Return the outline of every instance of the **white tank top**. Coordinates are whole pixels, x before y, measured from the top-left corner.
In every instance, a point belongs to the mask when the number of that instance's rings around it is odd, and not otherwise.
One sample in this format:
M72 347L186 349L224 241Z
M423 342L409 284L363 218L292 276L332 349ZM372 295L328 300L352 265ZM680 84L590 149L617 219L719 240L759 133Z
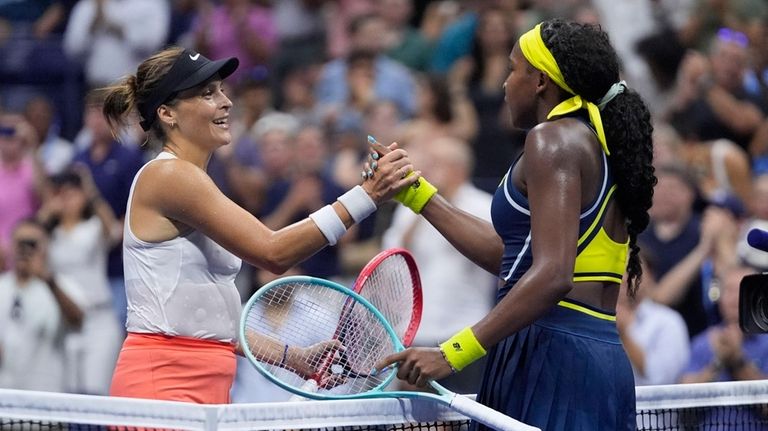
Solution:
M234 282L241 266L241 260L206 236L197 231L162 242L152 243L140 240L132 232L130 226L131 203L135 186L144 168L155 160L176 158L172 154L163 152L139 170L133 180L127 205L124 229L123 254L127 302L128 306L126 327L129 332L162 334L232 342L236 341L241 307L240 297Z

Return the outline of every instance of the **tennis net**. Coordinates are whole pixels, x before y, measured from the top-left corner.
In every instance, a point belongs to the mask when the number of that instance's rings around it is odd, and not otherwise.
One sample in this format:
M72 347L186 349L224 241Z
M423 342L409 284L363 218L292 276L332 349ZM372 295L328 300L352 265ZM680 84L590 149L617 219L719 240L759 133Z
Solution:
M216 430L303 430L307 429L369 431L411 430L460 431L469 429L468 419L444 406L426 400L394 399L380 399L220 405L203 405L175 402L8 390L0 390L0 430L128 430L133 429ZM768 381L687 385L637 387L637 429L645 431L683 431L768 430Z

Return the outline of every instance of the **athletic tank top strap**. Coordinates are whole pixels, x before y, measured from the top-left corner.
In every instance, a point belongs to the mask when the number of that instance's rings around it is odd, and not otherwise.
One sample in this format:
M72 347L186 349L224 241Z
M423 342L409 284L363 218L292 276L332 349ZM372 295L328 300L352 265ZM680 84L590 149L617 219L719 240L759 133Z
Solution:
M573 282L602 281L621 283L623 274L625 270L628 251L628 240L622 244L611 239L603 227L608 205L617 189L616 185L612 185L607 194L601 203L592 223L580 236L578 243L577 255L574 267Z

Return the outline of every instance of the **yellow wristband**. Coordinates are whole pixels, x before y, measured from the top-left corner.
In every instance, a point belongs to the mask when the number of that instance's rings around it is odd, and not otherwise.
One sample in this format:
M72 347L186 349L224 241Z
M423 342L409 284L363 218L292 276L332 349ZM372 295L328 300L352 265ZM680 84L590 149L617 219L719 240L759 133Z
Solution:
M459 371L468 365L485 355L486 351L476 338L470 327L466 327L444 342L440 345L440 349L449 364L454 370Z
M423 208L438 190L431 184L422 177L420 177L419 180L410 186L399 191L393 198L413 211L414 213L419 214Z

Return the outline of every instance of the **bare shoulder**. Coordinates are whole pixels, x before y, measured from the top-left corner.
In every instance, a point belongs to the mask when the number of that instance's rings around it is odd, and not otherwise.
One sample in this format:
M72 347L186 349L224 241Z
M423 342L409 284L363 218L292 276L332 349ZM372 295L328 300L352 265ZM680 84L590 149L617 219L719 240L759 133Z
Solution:
M570 164L594 152L596 139L592 131L577 119L569 118L564 118L554 121L549 121L541 123L529 131L525 143L525 154L529 161L536 160L547 163L566 163Z
M207 173L193 164L184 160L173 159L155 161L146 166L136 185L136 193L141 195L143 201L162 207L173 206L174 202L179 202L188 199L199 199L208 193L215 192L217 188Z

